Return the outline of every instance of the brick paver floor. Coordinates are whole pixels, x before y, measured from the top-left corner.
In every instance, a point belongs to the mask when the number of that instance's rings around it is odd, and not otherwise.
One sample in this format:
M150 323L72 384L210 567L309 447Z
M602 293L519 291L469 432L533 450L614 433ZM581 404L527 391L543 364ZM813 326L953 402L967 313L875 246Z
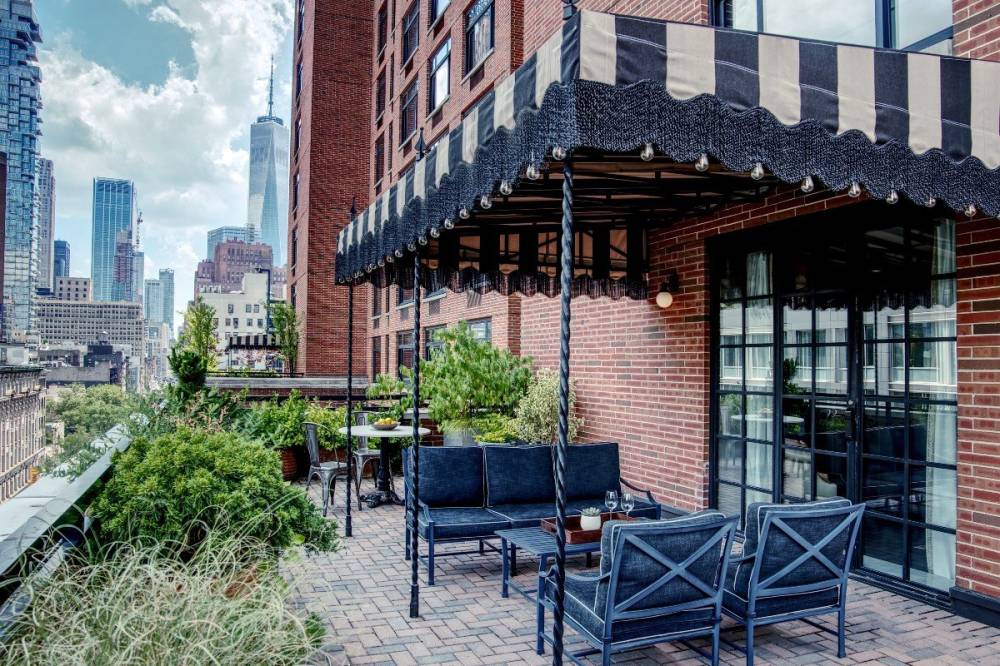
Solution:
M326 620L331 647L327 650L333 663L410 665L415 664L549 664L552 655L539 656L534 653L534 607L517 593L504 600L499 591L501 563L498 554L446 557L438 560L436 586L425 586L425 570L421 568L421 618L411 619L408 612L410 564L402 558L402 508L388 506L354 513L354 534L337 553L305 556L286 568L299 604ZM757 630L758 664L961 664L1000 665L1000 631L862 583L850 583L846 659L837 660L835 637L799 621ZM679 645L668 644L615 657L615 664L702 664L696 653ZM519 557L519 583L532 585L536 561ZM743 655L725 646L721 660L727 664L743 664ZM343 484L338 484L337 506L331 514L343 525ZM724 636L742 645L744 632L724 623ZM571 629L567 628L568 648L583 647ZM572 567L583 567L583 557L572 560ZM819 620L834 627L834 615Z

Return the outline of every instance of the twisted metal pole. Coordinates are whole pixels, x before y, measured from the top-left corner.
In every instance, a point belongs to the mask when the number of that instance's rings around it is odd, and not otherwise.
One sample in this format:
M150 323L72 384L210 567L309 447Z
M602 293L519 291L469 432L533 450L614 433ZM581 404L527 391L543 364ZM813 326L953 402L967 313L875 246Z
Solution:
M418 579L419 557L418 551L419 469L420 413L419 409L420 395L420 347L421 271L420 246L416 245L414 252L413 276L414 280L413 291L414 311L413 330L414 353L412 397L413 395L412 443L410 459L412 465L411 476L412 482L411 495L411 569L410 618L419 618L419 583Z
M348 283L348 294L347 315L348 331L347 338L348 342L347 357L347 414L346 418L347 438L347 468L345 536L352 537L351 491L352 471L352 463L353 453L352 448L353 394L353 313L354 279Z
M565 526L566 514L566 493L565 476L569 429L569 376L571 317L571 302L574 264L573 245L573 170L570 154L566 155L563 166L561 250L560 280L561 288L560 358L559 363L559 410L558 437L555 460L557 542L556 563L556 594L554 606L553 645L553 664L558 665L562 663L566 546Z

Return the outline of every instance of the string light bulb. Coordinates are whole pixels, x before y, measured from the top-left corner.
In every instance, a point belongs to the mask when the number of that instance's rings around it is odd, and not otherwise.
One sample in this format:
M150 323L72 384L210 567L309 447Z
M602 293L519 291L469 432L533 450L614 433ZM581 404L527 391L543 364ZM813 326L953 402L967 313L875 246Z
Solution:
M702 153L699 157L695 164L695 167L698 172L706 172L709 168L709 159L706 153Z
M927 201L925 202L925 206L929 208L933 208L937 205L937 201L935 197L929 197Z
M750 173L752 179L756 181L761 180L764 176L764 169L762 164L759 162L755 164Z
M898 194L896 190L891 190L885 200L888 204L892 205L898 202L899 198Z
M483 195L480 200L480 207L485 210L489 210L492 206L492 202L489 195Z
M566 157L566 149L560 146L556 146L552 148L552 157L556 160L564 160Z
M466 220L470 218L470 213L468 209L469 208L463 207L459 209L459 217L464 220Z
M509 181L503 180L500 185L499 190L502 195L507 196L512 193L512 186Z
M849 197L854 198L860 197L862 191L860 186L858 182L852 181L847 193Z
M430 235L431 237L436 239L440 237L440 230L436 227L432 227L430 230Z
M807 193L812 192L815 188L815 184L813 178L810 176L808 176L802 180L800 188L802 192Z
M640 153L640 158L644 161L650 161L655 157L655 152L652 143L646 143L643 147Z
M533 164L529 164L526 170L526 178L533 181L540 179L540 172L537 166Z
M977 207L973 204L969 204L965 211L966 216L970 218L977 216Z
M446 230L450 230L454 228L454 223L452 219L450 218L446 218L443 223L443 225Z

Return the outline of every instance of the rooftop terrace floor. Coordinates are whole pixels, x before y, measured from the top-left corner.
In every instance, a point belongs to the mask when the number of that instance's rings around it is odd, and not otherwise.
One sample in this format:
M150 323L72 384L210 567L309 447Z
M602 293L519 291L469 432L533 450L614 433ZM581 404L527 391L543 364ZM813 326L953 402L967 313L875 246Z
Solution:
M501 564L499 554L467 555L438 559L436 586L425 586L425 570L421 568L421 618L412 620L408 614L410 563L402 558L403 509L389 506L353 512L354 537L344 540L338 553L307 556L287 568L297 602L326 619L333 663L410 665L415 664L551 664L551 653L535 655L534 606L515 593L505 600L500 594ZM799 621L757 629L757 664L1000 664L1000 630L853 580L849 588L847 659L837 660L835 637ZM614 664L700 664L697 654L677 643L616 656ZM519 583L532 586L537 563L526 555L519 557ZM722 636L742 645L744 633L725 619ZM743 655L724 645L721 663L744 664ZM343 525L343 484L338 484L337 506L331 514ZM567 648L578 649L583 645L571 629L567 628ZM571 568L583 567L583 557L571 558ZM834 614L818 620L833 627ZM314 501L319 502L318 485L311 488Z

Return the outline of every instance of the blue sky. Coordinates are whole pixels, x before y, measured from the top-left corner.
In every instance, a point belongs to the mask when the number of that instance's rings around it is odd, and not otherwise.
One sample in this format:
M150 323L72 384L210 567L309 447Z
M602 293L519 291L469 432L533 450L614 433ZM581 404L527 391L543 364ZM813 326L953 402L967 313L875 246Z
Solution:
M205 232L216 226L246 223L247 165L250 123L266 109L266 78L272 52L276 59L276 113L288 121L290 106L292 0L34 0L45 42L39 47L43 97L41 153L56 163L56 237L71 242L72 274L90 276L91 181L96 175L134 179L144 223L140 232L146 254L146 277L152 277L161 268L175 268L177 283L175 309L182 310L192 295L194 270L205 251Z

